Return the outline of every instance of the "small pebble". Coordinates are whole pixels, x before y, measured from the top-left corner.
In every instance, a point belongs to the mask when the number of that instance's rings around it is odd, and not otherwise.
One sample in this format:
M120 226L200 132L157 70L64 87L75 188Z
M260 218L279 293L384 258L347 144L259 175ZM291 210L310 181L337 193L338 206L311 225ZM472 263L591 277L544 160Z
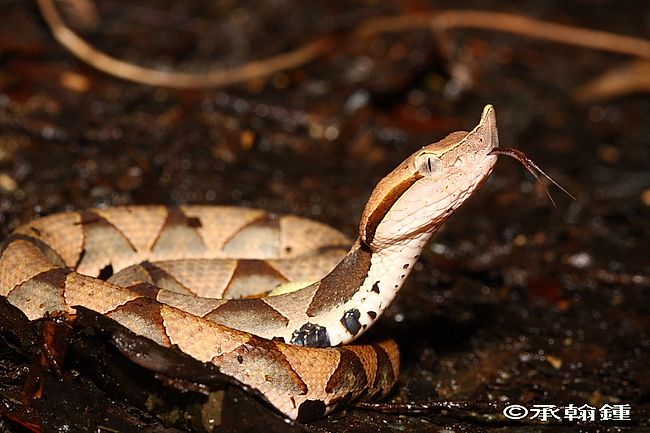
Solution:
M90 87L90 82L87 77L81 74L74 72L64 72L60 77L60 84L69 90L73 91L77 93L84 93L88 91Z
M643 190L641 194L641 199L642 203L646 206L650 206L650 188L646 188L648 189Z
M585 252L581 252L572 255L567 258L567 263L573 267L583 269L589 267L593 261L592 256Z
M514 237L514 245L521 247L527 244L527 239L525 235L520 234Z
M562 359L552 355L546 355L546 360L553 368L557 370L560 369L563 363Z
M619 150L615 147L610 145L603 145L598 148L597 152L600 159L606 162L610 163L614 163L618 162L620 158L620 154Z
M0 189L1 189L8 192L13 192L17 189L17 184L15 180L7 174L5 173L0 173Z

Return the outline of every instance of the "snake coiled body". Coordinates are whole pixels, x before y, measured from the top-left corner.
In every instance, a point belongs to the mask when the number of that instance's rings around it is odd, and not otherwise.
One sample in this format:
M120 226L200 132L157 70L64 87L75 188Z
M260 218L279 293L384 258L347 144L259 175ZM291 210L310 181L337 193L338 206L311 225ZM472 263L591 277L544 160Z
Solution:
M136 333L164 347L175 347L197 360L217 366L221 372L256 390L290 419L309 420L324 415L343 402L384 396L392 387L399 373L399 354L395 342L385 341L370 345L345 345L368 330L395 296L432 233L486 180L497 158L488 154L498 143L494 111L489 105L484 111L480 124L471 132L458 132L413 154L376 186L362 215L358 239L352 242L339 232L323 224L293 216L274 216L262 210L212 206L130 206L53 214L18 227L3 243L0 258L0 293L32 321L58 311L73 314L78 306L103 314ZM276 295L270 290L297 281L299 289Z

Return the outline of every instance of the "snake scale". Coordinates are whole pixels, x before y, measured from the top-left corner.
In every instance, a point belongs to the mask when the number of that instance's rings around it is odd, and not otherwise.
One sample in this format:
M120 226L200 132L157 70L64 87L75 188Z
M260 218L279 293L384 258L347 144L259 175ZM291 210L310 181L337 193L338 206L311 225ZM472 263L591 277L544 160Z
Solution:
M59 311L74 314L77 305L109 317L135 333L165 347L174 347L201 362L214 364L219 370L258 392L288 418L308 421L324 415L346 401L383 396L391 390L399 372L399 351L393 340L369 345L345 345L369 329L398 292L431 235L486 181L498 157L489 153L499 145L494 108L487 105L478 124L471 132L456 132L415 152L376 185L360 220L358 240L352 242L329 226L294 216L275 216L262 210L214 206L133 206L95 209L49 215L20 226L3 241L0 258L0 294L33 321ZM275 286L285 287L292 280L301 288L266 297Z

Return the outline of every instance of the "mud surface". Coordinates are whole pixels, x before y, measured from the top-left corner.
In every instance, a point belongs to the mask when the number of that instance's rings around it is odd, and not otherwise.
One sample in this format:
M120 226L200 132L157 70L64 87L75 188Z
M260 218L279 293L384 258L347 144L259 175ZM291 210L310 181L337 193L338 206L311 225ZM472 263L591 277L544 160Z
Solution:
M648 266L650 231L650 97L637 94L580 104L571 96L584 82L629 59L625 57L486 31L456 30L442 42L426 30L401 31L362 41L340 39L332 53L303 67L223 90L175 91L122 82L80 63L54 41L32 2L3 0L0 4L0 233L4 238L17 224L54 212L98 205L210 203L260 207L322 220L353 236L364 204L375 183L412 151L455 130L472 128L486 102L496 106L502 145L521 148L576 197L575 202L551 187L557 206L552 207L542 187L512 160L501 160L487 184L447 225L429 246L402 293L366 339L396 338L403 353L403 370L390 403L465 402L468 410L432 410L422 414L392 414L351 408L306 426L287 424L258 399L232 386L208 395L206 386L149 372L124 358L99 331L83 327L68 338L67 354L60 368L43 368L40 334L46 324L28 325L5 304L0 305L0 431L196 431L220 424L221 431L466 432L650 431L650 276ZM100 1L98 15L85 20L67 10L70 24L103 50L142 65L198 71L220 63L232 65L275 54L326 34L342 35L372 16L432 10L426 2L306 2L248 2L233 9L229 2L181 2L165 8L154 1L139 2L137 8L124 2ZM649 4L603 0L598 2L446 2L453 7L481 7L636 36L650 35ZM506 401L526 405L630 404L631 422L519 423L498 416Z

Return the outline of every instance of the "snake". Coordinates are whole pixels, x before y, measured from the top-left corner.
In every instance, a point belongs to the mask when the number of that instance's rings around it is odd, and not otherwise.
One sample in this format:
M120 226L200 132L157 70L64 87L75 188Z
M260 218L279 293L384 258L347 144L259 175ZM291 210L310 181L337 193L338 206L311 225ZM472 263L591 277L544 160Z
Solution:
M399 349L392 339L362 345L348 344L369 330L397 294L432 235L487 180L498 158L490 152L499 146L495 110L487 104L476 127L470 131L457 131L414 152L375 186L361 215L357 240L352 241L342 233L322 223L292 215L277 215L260 209L204 205L138 205L92 209L51 214L16 227L0 245L0 295L32 321L62 312L74 315L79 307L94 311L162 347L180 351L201 362L215 366L221 372L256 392L287 418L305 422L321 417L348 402L381 398L391 392L399 373Z

